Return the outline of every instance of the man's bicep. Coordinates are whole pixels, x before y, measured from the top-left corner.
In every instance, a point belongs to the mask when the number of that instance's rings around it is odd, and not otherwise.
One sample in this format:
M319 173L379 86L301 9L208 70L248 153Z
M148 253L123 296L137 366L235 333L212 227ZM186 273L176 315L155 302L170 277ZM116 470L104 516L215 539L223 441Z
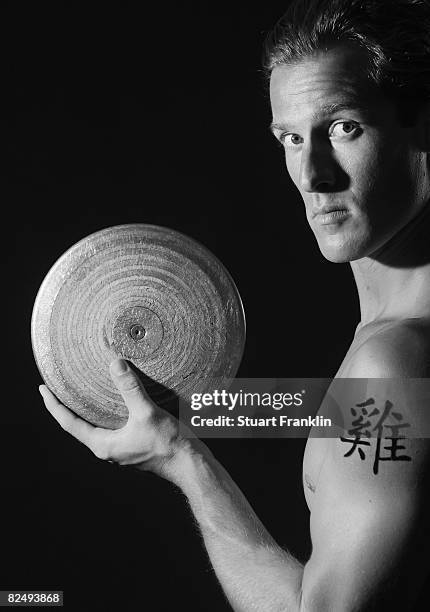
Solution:
M377 439L371 439L364 461L358 454L345 457L345 447L340 440L333 440L317 486L311 517L312 555L305 567L302 585L302 610L308 612L315 610L320 611L343 612L382 609L392 601L402 602L405 610L420 581L417 548L420 544L420 529L422 497L419 484L424 458L428 450L428 441L408 440L408 451L412 457L411 462L385 462L376 475L372 469L371 456L377 449Z

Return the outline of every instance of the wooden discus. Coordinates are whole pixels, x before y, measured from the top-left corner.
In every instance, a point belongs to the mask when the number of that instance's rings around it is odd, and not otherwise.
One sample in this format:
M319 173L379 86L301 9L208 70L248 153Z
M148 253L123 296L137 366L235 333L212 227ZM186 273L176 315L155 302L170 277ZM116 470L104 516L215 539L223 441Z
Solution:
M245 340L245 320L241 299L232 278L218 259L198 242L176 231L167 228L142 224L130 224L103 229L81 240L64 253L49 271L38 292L33 309L31 331L34 356L44 381L61 402L89 422L99 426L115 429L126 424L128 411L109 374L109 363L116 357L124 357L143 373L150 396L161 405L175 397L188 401L193 393L211 390L214 378L220 384L234 377L241 361Z

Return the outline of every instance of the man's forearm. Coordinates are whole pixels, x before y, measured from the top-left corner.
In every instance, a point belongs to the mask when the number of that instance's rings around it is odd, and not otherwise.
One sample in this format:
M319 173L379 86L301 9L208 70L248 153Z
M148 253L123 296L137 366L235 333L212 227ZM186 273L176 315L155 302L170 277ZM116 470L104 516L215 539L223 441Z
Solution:
M261 523L242 493L223 467L216 460L205 445L199 443L195 445L190 443L184 446L166 469L166 476L179 487L188 498L191 508L201 530L210 559L219 580L235 612L270 612L299 610L303 567L294 557L279 547Z

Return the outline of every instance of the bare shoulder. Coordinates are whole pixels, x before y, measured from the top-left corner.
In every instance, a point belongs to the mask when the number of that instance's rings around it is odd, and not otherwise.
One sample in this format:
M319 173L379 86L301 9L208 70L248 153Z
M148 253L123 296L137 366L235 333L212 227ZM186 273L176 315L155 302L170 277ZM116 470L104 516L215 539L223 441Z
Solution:
M350 349L348 358L344 365L342 377L355 378L425 378L430 377L430 318L406 319L400 321L388 321L367 325L358 331Z

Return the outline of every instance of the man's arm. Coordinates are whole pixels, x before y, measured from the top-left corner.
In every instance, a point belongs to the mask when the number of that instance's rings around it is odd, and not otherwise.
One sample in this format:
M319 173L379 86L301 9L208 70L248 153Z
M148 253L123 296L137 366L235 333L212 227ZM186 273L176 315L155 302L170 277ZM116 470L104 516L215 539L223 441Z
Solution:
M179 453L171 474L171 480L176 483L187 497L191 508L203 536L206 548L217 576L230 603L236 612L279 612L301 610L300 602L303 567L293 556L279 547L259 520L243 494L226 471L211 454L207 447L194 448L190 446Z
M311 516L312 555L305 567L302 584L302 609L308 611L329 612L410 610L428 567L425 534L424 494L420 480L428 463L429 447L428 440L404 440L404 448L399 455L410 457L411 461L381 461L376 475L373 471L374 458L377 453L378 440L372 437L366 447L364 460L356 451L350 456L345 456L351 447L340 440L333 440L319 478ZM390 453L386 450L382 452L386 459ZM389 446L388 440L383 444L385 450Z
M401 557L415 528L417 499L411 491L428 450L427 445L410 448L415 460L407 464L387 466L376 482L368 464L362 462L353 464L341 455L339 443L333 448L333 455L321 475L311 521L313 553L305 567L277 545L261 523L236 485L203 443L195 439L185 440L179 437L177 422L149 399L137 377L129 370L113 377L129 409L129 421L122 430L110 431L93 427L75 416L63 406L43 386L42 391L47 407L64 428L88 446L98 457L152 471L176 484L187 497L202 533L209 556L221 584L234 610L238 612L329 611L365 610L369 602L381 599L384 581L396 575ZM347 485L354 482L353 494Z
M420 481L428 458L429 446L426 440L409 440L403 443L412 461L381 462L378 473L373 474L373 461L378 441L373 437L366 448L366 457L363 461L358 454L351 457L344 456L349 446L336 439L332 440L319 480L311 515L312 556L304 567L273 541L226 472L210 455L186 453L178 465L177 482L187 496L202 533L214 569L234 610L243 611L341 612L390 609L390 603L395 602L395 608L407 610L420 584L419 569L424 569L417 548L422 541L420 507L423 496Z
M302 604L305 610L408 610L429 569L428 552L429 539L428 516L429 506L428 481L430 470L430 412L429 349L426 335L408 324L374 336L358 349L349 365L348 380L334 380L330 390L331 396L341 406L346 428L361 428L360 444L354 446L354 434L332 440L320 474L312 508L311 521L312 555L305 567L302 586ZM366 438L366 430L371 432L372 438Z

